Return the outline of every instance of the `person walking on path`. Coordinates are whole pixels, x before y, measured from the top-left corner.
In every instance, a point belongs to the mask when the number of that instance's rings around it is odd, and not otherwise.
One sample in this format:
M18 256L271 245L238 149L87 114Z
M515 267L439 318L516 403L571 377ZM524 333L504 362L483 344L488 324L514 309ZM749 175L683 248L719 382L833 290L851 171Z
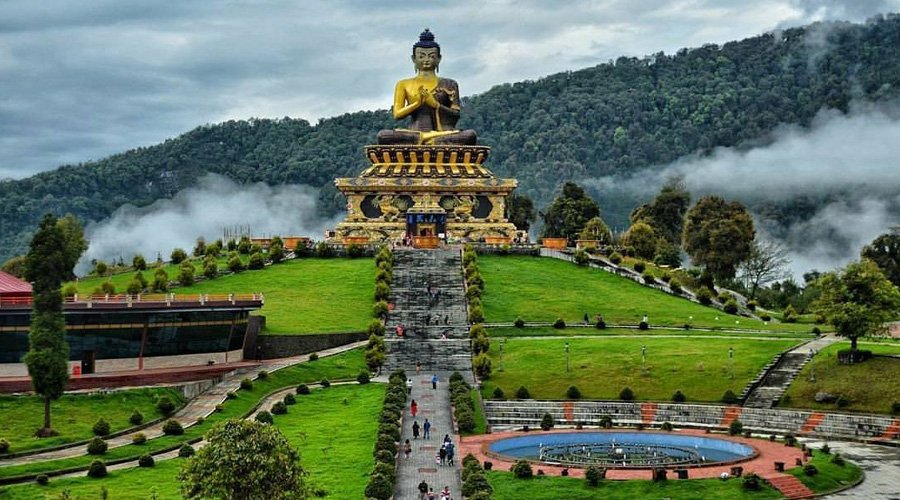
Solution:
M446 456L448 465L452 466L454 465L455 447L452 442L448 442L445 447L446 451Z
M432 375L431 381L433 390L436 390L437 388L438 376L435 374Z
M420 493L421 500L427 500L427 495L429 488L427 484L424 479L419 483L419 484L417 488Z
M419 375L421 370L421 363L422 362L418 361L416 363L416 374Z
M423 438L426 439L430 439L431 422L426 417L425 420L422 429L423 427Z
M409 439L406 439L405 442L403 450L406 459L409 459L410 455L412 451L412 447Z
M451 494L449 488L449 486L445 486L443 490L441 490L440 495L440 499L443 500L451 500Z
M410 410L412 417L416 417L418 410L418 406L415 400L412 400L410 407Z
M447 453L446 446L441 446L440 450L439 451L440 465L444 466L447 455Z
M451 437L450 439L449 434L445 434L444 438L443 439L442 446L445 446L446 444L451 442Z
M408 378L406 382L406 386L408 394L411 394L413 383L411 379L412 378Z
M414 421L414 423L412 427L413 436L414 440L419 438L419 425L417 421Z

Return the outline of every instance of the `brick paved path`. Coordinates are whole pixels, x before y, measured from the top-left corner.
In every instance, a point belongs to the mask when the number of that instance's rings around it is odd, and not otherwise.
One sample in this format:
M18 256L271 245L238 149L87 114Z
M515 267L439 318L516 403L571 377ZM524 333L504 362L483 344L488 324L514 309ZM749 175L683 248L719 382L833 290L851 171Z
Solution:
M462 499L460 475L462 457L459 453L459 440L452 427L451 408L448 381L451 372L437 372L439 380L437 390L432 390L431 381L432 372L415 375L414 370L410 376L413 380L413 389L403 416L403 423L397 479L394 496L395 500L419 500L417 485L423 480L438 493L444 486L449 486L454 499ZM445 434L449 435L456 448L455 466L436 464L435 459ZM421 434L419 440L413 439L412 428L414 421L418 421L421 428L426 418L432 423L430 439L424 440ZM408 459L404 458L402 451L406 438L410 440L413 451ZM418 405L417 417L413 419L408 405L414 399Z

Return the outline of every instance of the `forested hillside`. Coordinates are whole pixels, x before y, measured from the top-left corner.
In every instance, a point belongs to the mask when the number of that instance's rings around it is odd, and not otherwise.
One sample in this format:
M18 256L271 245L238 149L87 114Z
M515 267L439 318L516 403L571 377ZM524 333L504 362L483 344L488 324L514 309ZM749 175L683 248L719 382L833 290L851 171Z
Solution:
M477 129L481 143L493 146L491 168L499 175L519 178L521 189L541 207L548 203L555 188L564 180L626 173L720 146L751 145L780 123L807 124L824 106L846 111L851 99L881 100L896 97L900 88L900 15L891 15L860 25L845 23L820 24L766 34L746 40L682 50L673 55L657 54L642 58L623 58L587 69L557 74L539 80L502 85L466 100L462 127ZM333 177L355 175L365 164L360 148L373 141L377 130L396 126L386 111L352 113L324 120L316 125L294 119L232 121L215 125L206 125L156 146L137 149L94 162L63 167L25 179L0 182L0 261L22 252L39 217L48 210L60 215L70 211L85 221L103 219L124 203L145 205L190 186L206 172L219 173L241 182L302 183L322 188L319 205L324 214L343 210L344 202L331 184ZM603 207L605 211L625 213L633 207ZM464 84L466 75L452 75Z

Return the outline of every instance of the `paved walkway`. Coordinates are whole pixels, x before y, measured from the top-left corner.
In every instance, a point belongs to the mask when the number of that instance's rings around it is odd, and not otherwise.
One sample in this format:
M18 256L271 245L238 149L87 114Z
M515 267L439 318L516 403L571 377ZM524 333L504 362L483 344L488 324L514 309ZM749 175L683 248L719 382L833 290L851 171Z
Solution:
M451 405L449 393L448 378L451 372L437 372L439 380L437 390L433 390L430 382L432 374L423 372L420 376L411 375L414 385L403 416L403 425L394 498L398 500L419 500L417 485L423 480L438 493L444 486L449 486L454 499L462 499L460 477L461 463L463 456L460 452L459 441L452 427ZM456 449L454 466L436 464L435 458L445 435L449 435ZM421 434L418 440L413 438L412 429L413 423L417 421L421 427L426 418L432 423L430 440L423 439ZM413 451L408 459L402 454L403 444L408 438L411 442ZM413 399L418 403L418 415L414 419L410 412L409 405Z
M223 380L197 397L189 401L187 405L172 417L186 428L195 424L198 418L208 416L215 411L215 407L224 402L228 393L239 389L241 380L245 378L256 379L259 372L265 370L270 373L309 360L309 354L285 358L266 360L260 365L246 370L234 371L224 376ZM86 448L83 444L73 447L5 460L0 460L0 466L8 466L39 462L79 456L86 454ZM164 421L144 429L107 440L109 449L132 444L132 436L138 432L145 434L149 440L163 435L162 428ZM317 352L320 358L336 354L365 345L367 342L359 342Z
M895 447L840 441L828 441L828 445L832 449L832 453L839 452L846 458L860 466L866 474L864 481L856 487L825 497L830 498L863 498L869 500L900 500L900 448ZM800 441L806 443L817 450L826 442L819 439L812 439L800 438Z

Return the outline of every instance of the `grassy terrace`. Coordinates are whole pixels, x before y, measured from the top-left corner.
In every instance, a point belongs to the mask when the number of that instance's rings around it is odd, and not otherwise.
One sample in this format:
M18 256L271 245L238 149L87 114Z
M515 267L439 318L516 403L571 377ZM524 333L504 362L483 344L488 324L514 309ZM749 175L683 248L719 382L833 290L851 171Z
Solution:
M160 398L167 395L178 407L184 402L180 392L166 388L148 388L114 392L109 394L67 394L51 404L52 425L59 435L49 438L36 438L33 433L43 424L44 401L37 396L19 396L5 395L0 397L0 438L9 440L11 453L56 446L89 439L93 437L92 427L99 418L105 419L110 425L111 433L134 426L129 421L132 412L138 409L144 416L145 422L162 417L155 407Z
M804 473L802 468L795 468L788 471L816 493L820 494L830 492L854 483L859 480L862 475L862 471L857 465L847 462L842 466L831 463L833 455L827 455L817 450L813 451L813 458L811 462L818 470L818 474L812 476L808 476Z
M483 385L482 395L489 398L498 385L510 399L519 386L525 386L534 399L565 399L568 387L574 385L581 391L582 397L592 399L617 399L623 387L631 387L637 399L669 401L676 390L682 390L688 401L717 402L728 388L736 394L778 353L798 342L790 339L680 338L657 336L626 338L567 338L527 339L509 338L504 341L502 363L499 356L500 342L492 339L490 351L494 369L492 375ZM642 369L641 345L647 346L646 372ZM565 342L569 343L569 360L570 372L566 372ZM729 347L734 348L733 378L728 356Z
M601 498L605 500L629 500L639 498L650 498L655 499L666 498L682 500L689 499L705 500L710 499L773 499L784 498L777 491L765 484L759 492L747 492L742 489L740 480L731 480L724 482L718 479L701 479L686 481L671 480L660 483L640 480L624 481L603 481L599 487L590 487L584 479L580 478L549 476L536 476L530 479L517 479L510 472L490 471L488 475L489 481L494 489L492 500L517 500L521 499L536 500L592 500Z
M837 351L849 348L849 342L839 342L821 351L803 369L789 388L780 406L839 411L852 411L876 413L889 413L893 402L900 400L900 358L873 358L863 363L852 365L839 365L837 359ZM877 354L891 354L900 355L900 342L893 341L881 343L859 342L859 348L873 351ZM815 394L822 391L847 398L850 402L848 406L839 409L835 403L824 404L815 401ZM810 382L810 375L814 372L815 382Z
M523 328L507 327L493 327L488 329L489 336L493 338L506 337L574 337L635 336L682 337L687 336L693 338L707 337L712 338L727 338L742 337L796 339L798 341L813 338L812 334L806 333L765 331L752 333L714 330L716 331L676 328L653 328L646 330L640 330L633 328L615 328L597 329L592 325L588 327L583 327L579 324L562 329L558 329L551 327L527 327Z
M592 322L596 314L601 313L607 323L634 325L640 322L644 314L648 315L650 324L680 327L688 323L694 327L721 329L735 328L790 332L811 332L811 325L776 323L769 323L727 314L714 308L702 306L685 299L670 295L603 271L549 258L514 256L480 256L478 261L481 274L485 282L483 301L486 320L490 322L513 322L518 316L527 321L552 322L561 317L568 323L580 323L587 312Z
M385 387L379 383L362 386L334 386L328 389L314 391L309 395L300 398L297 405L291 406L287 415L275 416L275 425L280 428L292 445L300 450L302 464L309 474L309 480L328 494L323 498L338 499L361 498L374 460L371 453L380 409ZM12 486L0 490L0 499L57 498L63 490L69 490L74 498L100 498L101 487L107 487L110 498L148 498L153 490L161 498L181 498L176 477L183 460L175 459L158 463L154 468L135 468L112 472L105 479L71 478L54 480L46 487L30 484Z
M153 439L142 445L129 445L109 450L102 458L107 461L130 458L135 459L142 454L156 452L202 436L215 423L230 418L240 418L252 409L266 394L279 389L305 383L314 383L326 378L330 380L345 379L353 379L365 366L361 349L356 349L333 356L325 357L313 362L303 363L274 372L267 379L255 381L253 389L249 391L239 390L235 399L226 400L222 407L223 411L214 413L201 424L186 428L184 436L166 436ZM0 467L0 478L5 478L42 473L74 467L85 467L96 457L84 455L77 457L20 465Z

